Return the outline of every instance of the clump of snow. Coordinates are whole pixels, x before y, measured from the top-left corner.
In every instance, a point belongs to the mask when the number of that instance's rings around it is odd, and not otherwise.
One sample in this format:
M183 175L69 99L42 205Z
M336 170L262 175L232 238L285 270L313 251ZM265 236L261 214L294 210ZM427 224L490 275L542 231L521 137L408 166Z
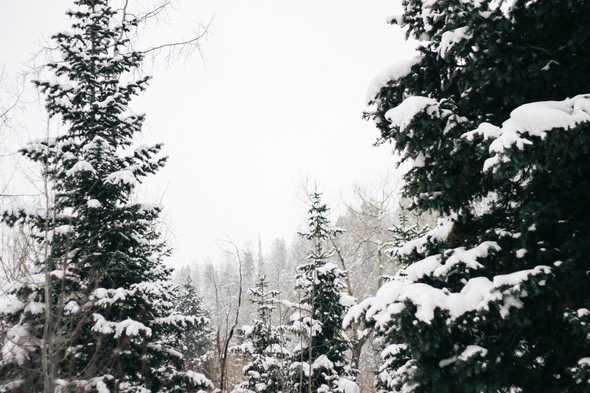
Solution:
M456 362L457 358L458 357L454 356L449 358L443 359L438 363L439 367L440 368L444 368Z
M94 313L96 314L93 314L94 322L95 322L92 328L90 329L94 332L104 334L112 334L113 330L112 324L105 319L102 315L98 314Z
M353 320L358 319L364 315L365 321L373 320L379 328L385 328L393 316L398 314L406 309L405 303L408 301L416 306L415 318L423 322L430 324L437 309L448 311L451 319L456 319L470 311L488 309L489 303L495 301L501 301L500 312L502 317L506 317L512 308L522 308L522 303L514 292L519 290L522 283L536 276L550 274L551 270L548 266L537 266L535 268L497 276L491 281L485 277L476 277L467 281L460 292L451 292L446 289L439 289L423 283L415 283L399 280L393 280L384 284L374 297L366 299L358 305L351 308L345 319L345 323L349 323Z
M485 125L488 135L496 133L497 135L489 147L489 152L494 155L485 161L483 171L487 171L495 168L498 164L510 161L505 152L513 146L522 151L526 145L532 144L530 137L537 137L544 139L549 131L556 128L568 129L574 127L580 123L590 121L590 94L585 94L561 101L549 101L528 103L521 106L512 111L510 118L503 123L501 128L493 130L491 125ZM467 133L464 137L468 138L471 134Z
M437 100L431 98L420 96L410 96L397 106L389 110L385 113L385 117L390 123L391 127L395 127L400 129L400 131L404 131L405 129L417 114L423 111L428 107L437 105Z
M64 309L65 313L68 314L75 314L79 312L80 308L79 304L76 301L72 300L65 304Z
M464 351L458 356L458 359L462 361L467 361L476 356L483 357L487 355L488 351L487 349L477 345L468 345Z
M338 387L342 390L343 393L360 393L360 389L358 385L353 381L349 379L340 377L342 378L339 378L337 383Z
M483 122L474 130L465 133L461 135L461 137L472 142L475 136L482 136L484 140L494 139L500 136L501 130L496 126L492 124L487 122Z
M152 332L150 328L146 327L143 323L128 318L125 320L114 324L115 329L115 333L114 337L118 338L124 335L129 336L136 336L143 332L147 336L151 336Z
M380 356L383 360L384 359L391 356L397 355L408 348L407 344L390 344L381 352Z
M445 261L445 264L439 267L433 272L435 276L442 276L446 274L455 266L459 264L463 264L468 268L474 270L484 267L478 262L478 259L487 257L490 253L490 251L499 251L500 247L496 242L490 241L486 241L473 248L469 249L462 247L454 249L451 256Z
M65 235L71 232L73 229L71 225L62 225L57 227L53 229L54 234L59 235Z
M333 368L334 366L333 362L330 361L326 355L320 355L312 364L312 369L318 369L323 368L328 370Z
M375 99L381 88L387 85L391 81L398 80L410 74L412 67L422 61L423 55L418 53L415 57L397 62L380 73L369 83L369 87L367 91L367 96L366 101L369 102Z
M106 182L113 184L131 186L136 186L137 180L135 176L131 170L120 170L109 174L106 178Z
M444 59L446 58L448 53L455 45L463 40L471 38L471 34L468 33L469 28L468 26L465 26L448 31L447 31L442 34L439 48L439 52L440 56Z
M496 242L486 241L475 247L467 250L463 247L456 248L450 251L450 256L443 262L443 258L441 254L432 255L420 261L414 263L399 273L400 276L411 282L415 282L426 276L432 275L436 277L441 277L447 274L456 266L460 264L471 270L476 270L483 267L478 261L478 259L487 257L491 251L499 251L500 247Z
M102 204L96 199L91 199L87 201L87 207L89 208L96 209L102 207Z
M423 253L427 244L433 242L442 242L446 240L453 227L453 221L450 218L440 219L435 227L420 237L407 242L403 246L393 249L393 256L406 256L411 254L414 252Z
M74 164L70 169L66 171L67 176L74 176L78 174L79 173L94 173L96 172L93 166L88 162L87 161L81 160Z
M317 271L318 275L324 275L329 273L337 269L337 266L334 264L330 262L328 262L318 268Z
M128 295L132 295L137 291L133 289L129 290L122 288L109 289L101 288L97 288L91 293L91 298L96 301L96 305L100 306L111 305L118 302L124 302Z
M186 375L193 384L194 385L199 386L203 386L212 389L213 385L211 381L204 375L200 373L191 370L187 370L189 371L186 371Z
M1 351L3 362L8 364L15 363L18 365L23 365L28 358L28 353L33 350L33 345L31 341L28 324L17 324L10 328L6 333L5 343L4 344Z
M42 313L44 311L45 307L44 303L32 301L26 305L24 311L33 315L38 315Z
M95 386L97 390L97 393L111 393L106 384L102 380L98 380L97 382L96 380Z
M398 276L404 277L407 281L412 282L418 281L424 277L432 274L435 270L441 266L442 258L441 254L436 254L423 259L412 264L405 269L400 272Z
M8 294L0 297L0 314L8 315L17 313L21 311L26 306L22 301L18 299L18 297L12 294Z

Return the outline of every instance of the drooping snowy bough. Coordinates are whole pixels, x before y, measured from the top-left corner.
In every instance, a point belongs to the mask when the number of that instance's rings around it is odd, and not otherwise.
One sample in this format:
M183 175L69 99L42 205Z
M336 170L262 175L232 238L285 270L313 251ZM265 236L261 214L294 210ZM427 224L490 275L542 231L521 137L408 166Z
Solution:
M550 1L520 1L406 0L404 14L391 20L404 26L410 36L421 41L417 59L401 65L394 79L386 80L370 100L367 115L381 131L380 143L392 142L404 161L414 163L405 178L404 195L412 200L416 209L434 211L440 216L440 224L422 237L411 240L393 251L406 266L374 295L351 308L344 324L363 323L375 330L383 343L382 362L376 383L381 392L582 392L590 390L590 288L588 280L590 243L590 122L589 39L586 30L590 5L584 2L566 2L557 7ZM568 29L557 29L559 20L568 20Z
M0 370L0 392L85 392L152 393L195 392L211 389L211 384L202 374L186 369L178 343L187 329L199 329L201 317L183 315L175 311L176 296L170 278L171 271L162 263L169 250L156 228L161 208L136 203L132 195L138 183L164 166L167 158L160 155L161 145L134 148L134 138L141 132L145 117L129 112L130 101L147 87L148 77L136 79L134 73L141 65L143 54L134 50L127 37L138 24L137 19L112 6L108 0L75 0L73 10L66 12L72 21L71 30L54 35L58 59L48 66L52 77L48 80L35 82L45 98L48 114L62 122L62 131L56 137L33 143L21 150L24 155L43 169L47 203L42 212L16 211L4 212L0 217L7 224L21 222L29 227L41 251L33 256L31 276L9 289L8 297L0 301L1 322L8 327L1 353Z

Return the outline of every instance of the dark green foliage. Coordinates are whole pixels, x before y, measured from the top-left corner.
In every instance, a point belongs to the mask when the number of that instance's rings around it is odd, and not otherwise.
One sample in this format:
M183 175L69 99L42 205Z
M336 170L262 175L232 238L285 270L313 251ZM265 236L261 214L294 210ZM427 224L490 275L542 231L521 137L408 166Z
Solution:
M186 276L185 281L180 289L181 292L178 301L177 312L182 315L193 317L195 320L195 325L190 329L184 332L180 341L181 349L187 368L193 370L201 372L205 372L206 364L206 356L210 348L211 342L211 333L209 313L205 306L202 298L195 287L190 276Z
M13 307L2 310L3 317L10 327L0 371L3 389L15 389L14 384L26 386L26 391L37 392L57 386L64 392L94 391L139 392L184 392L208 388L209 382L199 374L184 371L183 359L177 353L181 332L195 326L196 318L175 313L173 287L169 280L170 271L161 260L170 253L156 229L160 208L135 203L132 196L135 186L164 165L167 158L159 156L161 144L133 148L133 138L141 131L145 116L129 114L128 107L133 97L145 89L149 78L132 79L132 73L140 67L143 55L133 50L127 37L138 22L134 17L121 21L122 12L110 7L108 0L76 0L74 9L67 12L72 21L71 31L56 34L53 38L61 58L48 66L53 76L50 80L34 82L45 97L48 114L62 121L64 132L54 138L31 144L21 151L24 155L42 167L49 189L49 209L41 213L7 212L2 216L9 225L19 221L31 227L40 248L48 251L36 258L32 279L16 287L12 293ZM42 353L46 354L48 361L43 368Z
M278 291L269 290L265 275L260 275L257 280L255 288L250 289L250 301L257 307L257 316L252 325L243 327L240 332L244 341L242 345L237 346L233 351L247 356L251 361L244 367L245 380L234 388L233 393L274 393L283 392L287 383L286 377L285 362L289 354L285 344L285 330L283 326L273 325L273 312L276 306Z
M421 210L433 210L452 224L442 240L426 236L424 246L407 255L408 272L426 269L399 297L400 309L390 314L391 320L381 328L386 342L392 346L381 371L380 388L385 391L469 393L524 392L582 392L590 390L590 345L587 321L590 298L588 283L590 240L590 167L588 163L590 132L588 97L576 96L590 93L590 31L590 3L583 1L558 1L548 0L504 2L449 0L405 0L401 21L410 37L423 40L419 49L422 55L407 75L387 83L372 101L372 110L366 116L375 120L381 134L379 142L393 142L405 160L415 160L414 168L406 175L405 195ZM408 124L393 124L386 113L413 95L432 99L412 116ZM418 318L425 305L411 291L422 287L422 295L432 290L448 303L437 303L432 319ZM480 305L459 310L453 300L478 284L483 289ZM580 119L564 128L551 110ZM469 259L464 252L487 245L487 251ZM464 28L464 34L451 45L447 45L449 36ZM561 101L549 104L521 105L547 100ZM426 257L442 269L427 268Z
M296 371L292 377L295 390L306 392L310 389L309 383L312 382L311 391L332 392L340 391L338 384L340 378L352 376L352 371L347 363L345 355L349 348L349 344L344 336L342 324L346 309L341 300L343 294L345 273L329 260L333 253L328 241L331 236L335 236L340 232L330 228L327 216L328 208L321 200L321 195L317 192L311 195L312 204L309 210L308 231L300 235L311 243L308 262L298 266L296 288L301 294L301 308L292 318L292 330L301 336L301 347L294 352L292 368ZM311 368L311 380L309 378L309 368Z

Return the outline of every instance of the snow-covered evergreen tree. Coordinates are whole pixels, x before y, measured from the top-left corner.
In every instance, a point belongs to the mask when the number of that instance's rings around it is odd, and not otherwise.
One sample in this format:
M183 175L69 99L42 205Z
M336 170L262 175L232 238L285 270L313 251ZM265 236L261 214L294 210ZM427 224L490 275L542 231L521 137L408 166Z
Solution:
M424 235L427 230L427 226L420 226L416 223L411 223L409 215L412 214L403 208L400 208L397 221L389 230L392 239L391 241L393 247L400 247L410 240Z
M590 165L587 157L590 138L590 81L586 76L590 65L590 3L583 1L404 0L405 14L391 19L403 26L410 37L420 40L418 57L391 68L371 91L371 117L379 128L382 142L394 142L403 159L414 163L406 178L405 194L421 211L434 210L442 217L441 222L424 236L407 242L396 251L408 265L394 280L385 284L374 297L362 302L349 313L349 318L363 318L375 327L387 345L383 352L384 361L379 377L380 391L472 393L523 392L589 392L590 350L590 293L588 283L590 231L588 224L590 200Z
M347 362L346 353L351 348L347 341L342 327L343 317L346 310L342 301L345 273L329 260L333 254L333 248L329 246L329 237L337 235L338 231L331 229L327 215L328 209L321 199L321 194L316 192L311 195L311 203L308 220L308 232L300 234L308 241L310 251L306 262L297 267L296 289L301 293L299 310L291 317L291 330L297 334L299 343L292 356L291 371L291 381L296 392L342 392L342 385L354 376Z
M66 12L72 21L72 29L53 36L60 55L49 67L55 77L35 83L44 95L49 115L62 120L64 132L54 138L31 144L22 150L23 154L43 168L49 194L53 196L44 212L5 212L2 219L8 223L22 221L33 228L39 241L46 251L35 260L32 280L16 287L0 309L3 319L10 327L2 349L0 371L1 391L54 392L188 392L207 388L210 384L201 374L184 370L182 357L177 350L181 333L195 325L195 318L176 314L170 273L161 260L170 252L156 229L160 208L133 202L132 194L138 183L164 165L167 158L159 156L162 145L133 147L133 137L141 131L145 116L129 113L128 106L132 98L146 88L149 78L133 79L143 56L132 48L127 37L139 21L110 6L108 0L75 0L73 10Z
M233 393L275 393L285 391L286 381L286 375L284 367L288 352L285 345L284 334L284 328L273 324L273 312L276 306L278 291L270 290L265 275L260 275L257 280L255 288L249 289L250 300L257 310L257 317L251 324L241 328L240 332L244 342L233 349L234 353L239 353L248 357L250 362L244 367L245 380L234 388Z
M209 313L204 304L203 299L198 292L190 276L186 276L179 295L178 300L177 312L182 315L193 317L195 320L195 325L184 332L180 341L181 345L181 351L185 360L185 365L188 369L201 372L205 371L206 356L211 344L211 333Z

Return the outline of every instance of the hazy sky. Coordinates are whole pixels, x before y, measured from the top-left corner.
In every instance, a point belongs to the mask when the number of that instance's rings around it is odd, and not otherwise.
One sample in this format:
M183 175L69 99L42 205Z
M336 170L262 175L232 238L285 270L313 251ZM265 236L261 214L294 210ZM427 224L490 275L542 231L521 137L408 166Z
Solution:
M389 146L372 147L378 131L361 119L368 83L375 74L398 59L411 56L412 48L404 42L401 30L385 23L386 18L400 10L399 1L383 0L174 0L174 9L144 34L145 45L186 37L197 30L196 23L212 23L201 45L201 54L174 57L169 61L162 56L145 68L154 77L149 90L137 99L133 109L147 113L146 140L164 142L170 163L147 188L149 199L163 204L174 251L174 264L183 265L215 253L218 238L228 237L239 243L257 240L259 235L267 245L275 236L292 237L305 214L300 187L307 180L317 182L331 204L338 205L353 185L373 182L394 167ZM70 0L4 0L0 6L0 65L4 70L4 77L0 84L10 91L17 88L16 77L29 63L31 57L52 33L67 28L64 10L72 5ZM14 116L13 139L26 140L40 124L33 119L43 116L30 94ZM6 159L0 160L0 170L10 164Z

